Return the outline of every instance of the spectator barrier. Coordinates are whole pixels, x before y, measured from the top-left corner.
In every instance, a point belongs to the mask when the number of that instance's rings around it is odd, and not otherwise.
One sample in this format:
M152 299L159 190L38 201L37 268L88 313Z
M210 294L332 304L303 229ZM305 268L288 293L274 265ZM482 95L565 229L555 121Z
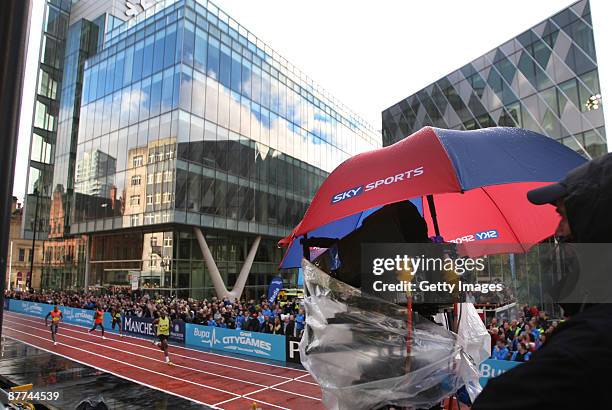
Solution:
M492 359L487 359L481 363L479 368L480 372L479 382L483 388L487 383L489 379L496 377L508 370L509 370L522 363L522 362Z
M232 329L191 324L187 322L186 327L186 344L189 346L202 347L225 352L242 354L267 359L282 361L286 360L285 336Z

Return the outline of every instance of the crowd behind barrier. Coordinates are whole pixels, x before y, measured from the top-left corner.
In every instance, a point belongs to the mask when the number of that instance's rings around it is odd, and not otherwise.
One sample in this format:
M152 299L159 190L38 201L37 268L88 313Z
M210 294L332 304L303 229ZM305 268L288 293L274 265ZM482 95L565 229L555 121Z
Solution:
M192 346L277 360L300 362L298 344L304 329L305 315L299 299L270 303L264 295L258 300L235 300L215 298L200 300L163 297L145 292L123 290L119 292L30 292L5 291L5 298L10 301L5 307L12 311L43 317L53 308L48 305L59 304L63 313L65 322L89 327L93 321L94 308L99 307L106 311L103 324L107 331L111 331L111 310L122 312L122 331L128 333L148 337L154 337L153 320L165 309L172 321L170 340ZM499 321L495 317L486 325L491 336L491 360L524 362L529 360L533 352L541 348L558 324L535 306L524 305L520 311L517 319Z
M264 297L259 300L231 300L227 298L203 300L172 298L154 295L139 291L124 291L116 293L90 292L28 292L6 291L5 298L9 301L7 310L41 317L45 317L55 303L61 308L65 322L88 327L92 325L94 309L99 307L106 311L103 324L107 331L111 331L111 312L121 311L123 332L148 337L154 337L153 322L162 310L166 311L172 321L170 340L191 346L276 360L299 362L299 353L295 347L304 330L305 316L298 298L271 303Z
M528 361L533 353L544 346L547 340L558 325L558 321L550 319L546 313L540 310L535 306L524 305L521 310L518 319L504 320L499 324L497 319L493 318L488 325L488 330L491 336L491 358L498 360L505 360L517 362L523 362Z

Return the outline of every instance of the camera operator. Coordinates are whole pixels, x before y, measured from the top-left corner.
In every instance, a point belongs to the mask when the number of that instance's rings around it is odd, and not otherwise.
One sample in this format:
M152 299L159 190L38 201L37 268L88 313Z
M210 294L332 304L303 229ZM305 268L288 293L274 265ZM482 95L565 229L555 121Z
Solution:
M571 300L566 303L559 303L568 319L559 325L542 348L533 354L530 360L489 381L473 405L472 410L495 409L575 409L605 407L609 390L609 371L612 367L612 303L597 303L585 296L596 293L595 284L590 284L590 291L584 292L585 299L580 303ZM533 190L528 193L528 200L537 205L554 204L561 218L556 234L565 243L573 243L577 247L581 244L612 244L612 154L608 154L581 166L570 172L561 182ZM597 278L600 287L609 287L612 280L612 266L602 266L609 255L601 254L586 261L592 266L584 274L591 270L604 273ZM578 277L565 276L560 283L566 289L573 289Z

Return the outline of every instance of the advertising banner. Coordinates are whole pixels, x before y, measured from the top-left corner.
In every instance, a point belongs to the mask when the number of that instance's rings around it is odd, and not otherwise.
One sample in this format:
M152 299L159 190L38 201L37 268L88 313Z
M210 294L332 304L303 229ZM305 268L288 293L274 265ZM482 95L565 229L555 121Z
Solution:
M177 341L175 342L185 343L185 322L182 320L178 319L172 322L172 324L170 334L170 340Z
M132 290L138 290L139 288L140 275L140 271L129 271L129 278Z
M486 385L489 379L496 377L522 363L521 362L507 361L505 360L487 359L480 364L480 374L479 381L482 387Z
M122 328L124 332L147 337L155 337L156 335L153 325L154 319L150 318L142 318L135 316L125 316L122 320ZM170 331L170 335L169 339L177 342L184 343L185 339L185 323L181 320L177 320L172 323Z
M94 315L94 311L84 309L68 307L59 305L58 308L62 312L63 320L66 323L87 327L89 328L93 325ZM44 318L53 308L52 304L37 303L33 302L10 299L9 302L9 310L14 312L27 314ZM111 331L111 318L109 313L105 313L103 324L106 331Z
M285 337L286 341L286 361L288 362L301 363L300 354L299 348L300 338L287 336Z
M64 322L72 324L91 328L93 324L94 318L94 310L88 310L68 307L62 306L58 306L59 310L62 312L63 320ZM48 305L52 309L52 305ZM106 325L105 323L102 324Z
M142 318L135 316L124 316L122 322L122 328L124 333L129 333L142 336L152 337L156 336L153 327L153 319L149 318Z
M231 353L235 353L282 361L286 361L286 350L284 336L230 329L197 325L186 323L186 344L196 347L202 347Z
M269 284L268 289L268 300L270 303L274 303L278 295L278 294L283 287L283 281L282 277L278 276L272 278Z
M21 313L41 317L45 317L49 311L51 311L53 307L52 305L37 303L26 301L11 299L9 303L9 310L13 312Z

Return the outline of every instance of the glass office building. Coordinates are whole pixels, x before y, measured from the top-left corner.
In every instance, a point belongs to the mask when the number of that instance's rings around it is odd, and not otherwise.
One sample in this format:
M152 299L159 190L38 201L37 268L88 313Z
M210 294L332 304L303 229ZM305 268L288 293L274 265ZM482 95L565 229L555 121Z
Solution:
M532 130L556 139L587 157L595 157L607 152L602 99L589 0L581 0L503 44L383 111L383 144L388 145L401 139L425 126L459 129L472 129L496 126L520 127Z
M598 60L607 50L598 48L596 54L591 8L590 0L581 0L453 72L393 105L382 112L383 144L387 146L402 139L425 126L466 130L497 126L519 127L529 129L558 140L588 158L596 157L608 152L604 115ZM552 243L543 243L527 254L491 256L487 258L486 281L499 280L514 288L519 302L543 305L546 299L546 293L553 283L550 269L544 268L543 261L555 250ZM548 305L546 310L551 312L554 306Z
M43 273L43 287L68 287L127 285L131 276L139 275L141 286L181 289L180 293L198 297L210 294L210 280L193 228L202 229L219 270L231 286L255 238L261 237L247 286L250 293L262 291L276 272L281 254L275 243L299 222L319 184L334 167L352 155L381 145L380 136L362 120L332 98L296 68L211 3L192 0L160 0L132 17L131 7L122 16L103 15L71 22L66 35L63 73L49 208L47 269ZM66 263L67 243L70 247L70 263Z

